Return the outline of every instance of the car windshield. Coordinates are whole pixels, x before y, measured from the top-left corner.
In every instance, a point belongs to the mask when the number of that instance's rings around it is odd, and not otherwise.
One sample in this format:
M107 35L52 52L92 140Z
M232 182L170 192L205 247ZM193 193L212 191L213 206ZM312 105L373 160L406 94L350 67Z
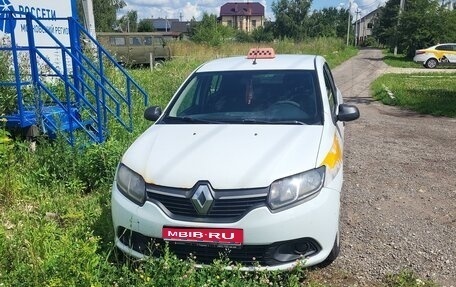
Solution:
M248 71L195 73L184 85L167 110L163 119L163 123L190 123L194 124L221 123L266 124L322 124L321 99L317 83L315 71L299 70L275 70L271 71Z

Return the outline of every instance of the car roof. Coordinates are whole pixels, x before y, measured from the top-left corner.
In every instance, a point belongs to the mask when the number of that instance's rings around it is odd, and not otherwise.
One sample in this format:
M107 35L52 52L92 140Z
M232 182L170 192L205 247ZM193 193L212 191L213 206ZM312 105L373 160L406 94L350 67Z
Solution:
M439 43L441 44L437 44L428 48L429 49L444 45L456 45L456 43Z
M245 56L240 56L217 59L208 62L204 64L197 69L197 73L204 72L214 72L233 71L268 70L315 70L317 66L322 66L325 62L324 57L313 55L279 54L272 58L266 58L249 59Z

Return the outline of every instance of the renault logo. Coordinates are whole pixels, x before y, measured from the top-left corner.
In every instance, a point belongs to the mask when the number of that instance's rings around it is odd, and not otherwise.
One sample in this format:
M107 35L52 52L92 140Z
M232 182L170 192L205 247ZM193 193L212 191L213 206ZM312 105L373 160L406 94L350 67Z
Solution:
M191 199L193 205L198 213L198 214L203 215L207 214L210 209L212 205L214 200L211 191L211 187L207 184L202 184L197 187L197 188Z

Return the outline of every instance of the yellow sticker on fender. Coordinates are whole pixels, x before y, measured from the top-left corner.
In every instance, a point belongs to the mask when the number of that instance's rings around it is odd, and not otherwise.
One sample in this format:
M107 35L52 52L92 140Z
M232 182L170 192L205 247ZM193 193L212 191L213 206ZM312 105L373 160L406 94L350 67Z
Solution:
M342 161L342 151L340 145L339 139L335 134L332 146L322 163L322 165L326 166L330 169L338 168L340 165Z

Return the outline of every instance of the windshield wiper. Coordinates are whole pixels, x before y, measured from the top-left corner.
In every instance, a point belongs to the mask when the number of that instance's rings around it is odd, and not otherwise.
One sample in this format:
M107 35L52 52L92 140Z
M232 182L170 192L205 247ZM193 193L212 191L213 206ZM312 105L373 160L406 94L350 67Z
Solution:
M174 121L188 123L196 123L213 124L220 124L221 122L210 120L197 118L185 116L183 117L173 117L169 116L164 118L165 121L169 121L167 120Z
M260 124L279 124L298 125L305 125L305 123L301 121L295 120L289 120L275 121L261 120L249 118L241 120L243 123Z

